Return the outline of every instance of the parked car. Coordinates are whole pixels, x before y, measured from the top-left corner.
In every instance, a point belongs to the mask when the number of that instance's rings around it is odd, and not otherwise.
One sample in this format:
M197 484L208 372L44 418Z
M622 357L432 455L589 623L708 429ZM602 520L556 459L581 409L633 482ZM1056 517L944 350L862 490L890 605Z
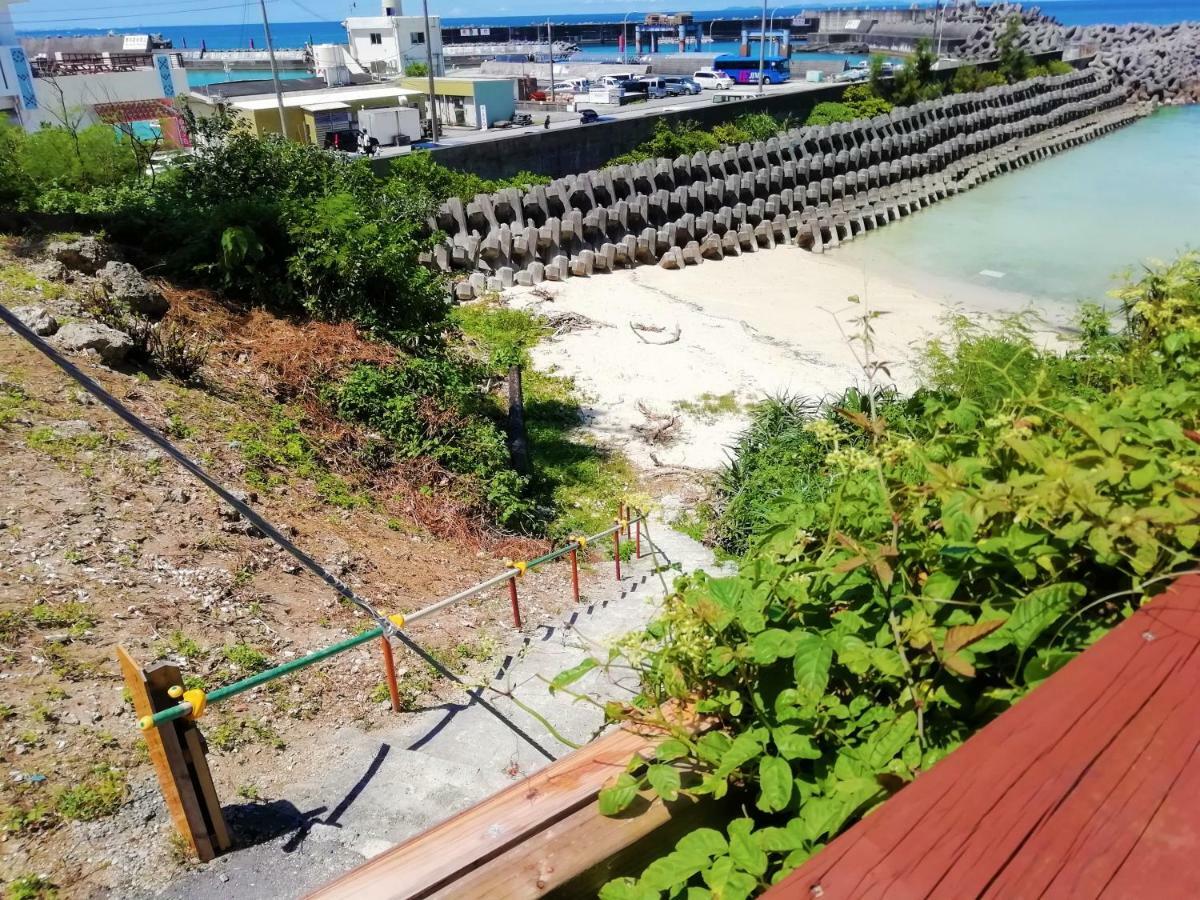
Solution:
M668 91L664 79L658 76L646 76L636 79L640 86L640 90L644 91L650 99L658 99L668 96Z
M700 69L693 74L692 79L703 88L715 90L727 90L733 87L734 82L726 73L712 69Z
M578 110L581 124L589 124L597 122L600 118L598 113L593 109L587 108Z
M700 85L691 78L679 76L664 76L662 80L668 96L697 95L701 93L702 89Z

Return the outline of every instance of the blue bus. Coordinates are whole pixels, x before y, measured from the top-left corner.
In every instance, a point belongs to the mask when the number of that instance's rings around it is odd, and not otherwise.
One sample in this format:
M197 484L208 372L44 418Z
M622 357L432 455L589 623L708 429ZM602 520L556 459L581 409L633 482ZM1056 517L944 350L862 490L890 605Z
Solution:
M725 72L735 82L741 84L757 84L759 80L759 69L760 61L757 56L743 57L727 54L716 57L712 66L717 70ZM790 77L790 57L775 55L766 55L762 61L763 82L769 84L780 84L788 81Z

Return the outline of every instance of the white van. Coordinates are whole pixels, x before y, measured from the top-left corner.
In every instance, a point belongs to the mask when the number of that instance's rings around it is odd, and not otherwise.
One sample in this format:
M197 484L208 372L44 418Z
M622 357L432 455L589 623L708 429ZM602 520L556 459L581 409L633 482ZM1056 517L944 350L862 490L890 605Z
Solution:
M600 79L600 83L607 86L618 86L629 80L634 80L635 76L633 73L616 73L612 74L605 74Z
M734 82L727 73L712 69L702 69L694 73L693 78L703 89L722 90L728 90L734 86Z

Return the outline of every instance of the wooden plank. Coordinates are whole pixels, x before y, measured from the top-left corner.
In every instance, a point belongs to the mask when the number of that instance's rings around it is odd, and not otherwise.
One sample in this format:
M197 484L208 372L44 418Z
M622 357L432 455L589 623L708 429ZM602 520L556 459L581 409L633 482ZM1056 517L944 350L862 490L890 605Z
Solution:
M642 857L645 864L674 843L666 835L665 826L675 823L677 835L700 818L701 805L684 798L668 806L649 793L644 793L627 815L613 818L601 816L591 802L500 855L466 873L430 896L439 900L472 897L507 900L541 897L571 886L563 896L594 896L598 886L615 876L613 860L620 854L623 866L631 865L631 857L625 852L653 833L655 846L646 849Z
M188 754L192 780L199 793L211 839L217 852L222 852L232 847L232 842L207 761L207 746L196 724L185 720L175 720L174 724Z
M372 900L427 897L450 882L594 802L601 787L611 777L621 772L634 753L644 753L655 745L658 738L619 729L562 758L516 784L382 854L311 894L310 898Z
M767 893L779 897L872 898L1011 896L1092 897L1121 888L1113 896L1200 896L1200 874L1192 873L1162 890L1151 889L1170 873L1191 866L1200 845L1200 810L1183 795L1182 786L1200 783L1200 602L1200 578L1188 576L1138 612L930 770Z
M151 761L154 766L163 798L177 832L184 837L190 849L203 861L211 860L216 855L204 827L202 814L195 793L190 790L186 763L175 732L152 728L143 732ZM151 687L146 675L122 645L117 647L117 657L125 683L132 697L135 711L139 719L153 714L156 710L151 694Z

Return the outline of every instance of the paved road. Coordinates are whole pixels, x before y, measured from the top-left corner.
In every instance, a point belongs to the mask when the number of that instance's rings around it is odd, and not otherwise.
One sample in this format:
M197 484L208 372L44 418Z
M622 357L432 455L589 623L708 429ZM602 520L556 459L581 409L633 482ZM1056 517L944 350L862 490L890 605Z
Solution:
M156 896L192 900L282 900L298 896L546 765L547 757L466 696L461 702L448 703L408 717L391 728L368 732L348 727L330 736L328 763L319 775L295 784L287 799L264 805L248 804L226 806L227 815L244 847L182 876ZM590 596L563 621L532 623L509 647L492 684L511 692L550 721L559 733L580 744L593 738L603 726L600 709L561 694L551 697L539 675L548 678L601 651L609 642L647 623L663 597L663 582L670 586L677 572L717 568L708 549L669 528L658 518L650 526L662 554L672 566L660 579L649 556L625 566L619 586L605 565L584 587ZM490 696L491 702L554 758L569 752L544 725L505 698ZM595 669L571 688L600 700L629 698L638 685Z

